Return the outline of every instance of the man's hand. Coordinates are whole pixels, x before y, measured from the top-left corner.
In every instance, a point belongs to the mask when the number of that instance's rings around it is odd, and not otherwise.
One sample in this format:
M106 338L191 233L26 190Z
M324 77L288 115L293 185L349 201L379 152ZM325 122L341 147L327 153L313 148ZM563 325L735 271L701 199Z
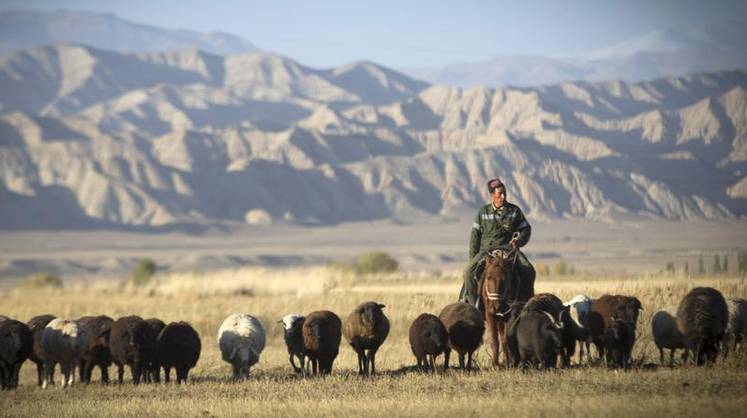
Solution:
M511 240L509 243L513 249L517 249L518 248L517 244L518 238L519 240L520 235L518 232L514 232Z

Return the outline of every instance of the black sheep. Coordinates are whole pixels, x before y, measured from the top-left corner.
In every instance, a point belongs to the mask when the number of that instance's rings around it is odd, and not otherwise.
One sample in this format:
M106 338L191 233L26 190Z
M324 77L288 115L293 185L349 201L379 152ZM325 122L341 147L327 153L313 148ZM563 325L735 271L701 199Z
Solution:
M44 378L44 361L43 352L41 344L41 337L44 330L49 323L56 318L55 316L48 314L33 317L27 324L33 335L33 348L28 359L35 363L37 368L38 386L42 386ZM49 384L54 384L54 370L52 370L49 379Z
M110 333L110 348L113 360L118 369L118 382L123 384L124 374L124 366L130 366L134 385L139 384L143 374L147 372L149 366L153 363L155 355L156 337L153 333L153 329L141 318L137 316L121 317L113 323Z
M635 329L630 322L613 316L609 325L605 333L606 360L607 366L611 368L620 367L627 369L630 364L630 355L635 339Z
M19 321L12 319L5 319L0 322L0 388L5 389L12 389L17 388L19 379L19 372L22 364L29 356L33 349L33 334L27 325Z
M153 382L160 383L160 360L156 349L152 362L146 366L146 371L144 371L144 379L147 384ZM166 325L163 321L157 318L150 318L144 320L151 328L156 339Z
M557 363L557 357L562 354L564 348L562 336L562 326L550 313L537 309L526 309L520 314L515 327L517 348L521 366L525 368L531 364L535 367L546 369L555 367Z
M448 369L451 348L459 354L459 360L460 368L464 369L468 369L472 367L472 359L474 351L476 351L482 343L485 328L484 319L481 313L474 307L466 303L458 302L446 306L439 314L439 318L446 329L448 335L449 345L445 352L444 370Z
M446 351L448 344L448 337L446 329L441 321L433 314L423 313L414 320L409 329L409 340L412 351L416 358L418 368L430 371L435 371L435 358Z
M101 316L89 316L80 318L78 322L85 332L86 338L86 345L80 361L79 369L80 379L82 383L89 383L91 379L93 368L99 366L101 373L101 381L104 383L109 383L108 367L112 365L112 357L109 345L109 341L111 329L114 320L107 316L103 315Z
M690 291L682 300L677 311L677 326L684 336L687 346L695 355L695 360L699 366L707 362L715 362L718 355L723 337L726 331L728 320L728 306L722 294L715 289L708 287L697 287Z
M188 376L189 370L195 366L199 358L201 350L201 342L198 333L185 321L169 323L161 332L157 340L157 356L161 365L164 370L164 378L166 383L170 383L170 375L172 367L176 369L176 379L179 384L186 381Z

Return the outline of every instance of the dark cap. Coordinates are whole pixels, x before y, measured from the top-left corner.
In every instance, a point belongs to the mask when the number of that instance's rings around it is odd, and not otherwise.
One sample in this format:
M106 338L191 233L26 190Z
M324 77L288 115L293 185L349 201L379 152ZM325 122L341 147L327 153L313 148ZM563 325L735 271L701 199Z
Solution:
M493 178L487 182L488 189L491 194L492 194L495 189L499 187L505 187L502 182L499 178Z

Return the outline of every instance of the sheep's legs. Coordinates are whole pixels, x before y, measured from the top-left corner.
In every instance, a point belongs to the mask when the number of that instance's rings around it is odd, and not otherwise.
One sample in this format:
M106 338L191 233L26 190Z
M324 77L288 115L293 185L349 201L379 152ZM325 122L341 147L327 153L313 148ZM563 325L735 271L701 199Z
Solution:
M444 371L448 370L449 366L450 355L451 351L449 348L447 348L444 353Z
M361 348L355 348L358 357L359 375L367 375L368 373L368 364L365 352L365 350Z
M659 352L660 360L660 365L664 366L664 351L662 347L660 347L658 348ZM671 366L671 361L670 364Z
M169 367L164 367L166 366L163 367L164 371L164 382L166 383L170 383L170 378L171 368ZM179 384L179 369L177 369L177 381Z
M36 364L37 368L38 386L42 386L42 384L45 378L44 368L44 364L40 362Z
M375 363L376 351L378 350L369 350L368 357L370 361L370 374L376 374Z
M118 382L119 384L123 384L124 380L124 366L122 365L117 365L118 371Z
M42 388L45 389L48 385L49 384L53 384L52 380L52 376L54 371L55 363L53 362L45 362L44 366L45 378L42 384Z

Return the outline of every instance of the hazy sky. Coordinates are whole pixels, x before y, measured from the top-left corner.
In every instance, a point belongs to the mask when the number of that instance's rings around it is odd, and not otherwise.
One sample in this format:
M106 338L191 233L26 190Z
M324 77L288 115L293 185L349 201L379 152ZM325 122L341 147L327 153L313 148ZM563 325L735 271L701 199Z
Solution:
M221 31L239 35L264 49L280 53L313 67L328 67L360 59L367 59L395 68L442 65L450 63L480 61L506 54L565 56L608 46L620 41L655 30L684 24L727 19L747 20L747 0L694 1L690 0L618 0L456 1L385 0L363 1L348 0L338 1L269 0L264 2L232 0L197 1L193 0L156 0L96 1L80 0L58 1L0 0L0 9L30 8L83 10L114 13L121 18L168 28L179 28L200 31Z

